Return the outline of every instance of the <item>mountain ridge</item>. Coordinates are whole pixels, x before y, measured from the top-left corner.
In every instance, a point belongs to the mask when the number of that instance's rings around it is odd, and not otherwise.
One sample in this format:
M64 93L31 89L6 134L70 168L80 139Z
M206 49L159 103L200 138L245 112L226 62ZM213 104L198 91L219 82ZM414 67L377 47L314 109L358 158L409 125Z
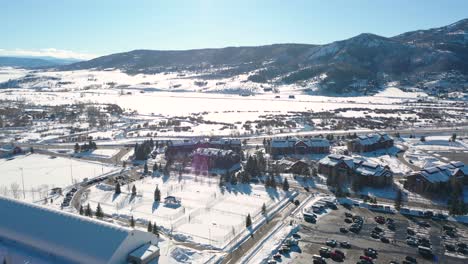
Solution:
M358 89L370 90L391 81L403 81L410 84L415 84L424 76L437 76L449 73L455 73L465 79L468 73L468 18L445 26L436 28L406 32L392 37L385 37L370 33L363 33L347 39L321 45L288 43L267 45L183 50L155 50L139 49L100 57L90 60L57 67L62 70L96 69L101 70L110 68L119 69L129 74L191 71L201 73L201 78L230 77L245 74L249 75L249 81L265 83L294 83L298 84L314 80L319 76L327 75L320 82L320 88L334 92L348 92Z

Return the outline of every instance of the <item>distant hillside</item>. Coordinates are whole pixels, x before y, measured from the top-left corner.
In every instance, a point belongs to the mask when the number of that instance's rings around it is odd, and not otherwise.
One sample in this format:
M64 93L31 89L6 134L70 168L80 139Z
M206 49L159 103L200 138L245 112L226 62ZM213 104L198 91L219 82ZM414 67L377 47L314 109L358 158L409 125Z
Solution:
M362 34L352 38L323 45L293 44L279 44L255 47L231 47L219 49L207 49L176 51L138 50L105 56L60 67L63 70L92 69L119 69L130 74L189 71L198 73L201 78L209 79L249 74L248 81L264 83L292 83L304 85L312 81L318 81L323 92L337 93L372 92L382 85L391 81L400 81L406 84L416 84L424 78L438 78L449 73L456 76L461 83L467 80L468 66L468 20L464 20L439 28L409 32L390 38L369 34Z
M0 58L0 67L7 67L30 68L35 68L54 67L74 63L78 62L78 60L70 59L61 59L49 57L15 57L5 56Z

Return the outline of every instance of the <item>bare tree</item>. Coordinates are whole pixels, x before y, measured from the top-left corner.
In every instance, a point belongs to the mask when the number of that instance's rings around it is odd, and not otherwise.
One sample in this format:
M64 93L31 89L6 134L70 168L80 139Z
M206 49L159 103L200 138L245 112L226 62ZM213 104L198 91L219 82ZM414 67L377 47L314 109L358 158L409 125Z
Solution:
M19 199L20 197L20 193L19 191L20 187L18 183L15 182L10 185L11 192L13 196L15 199Z

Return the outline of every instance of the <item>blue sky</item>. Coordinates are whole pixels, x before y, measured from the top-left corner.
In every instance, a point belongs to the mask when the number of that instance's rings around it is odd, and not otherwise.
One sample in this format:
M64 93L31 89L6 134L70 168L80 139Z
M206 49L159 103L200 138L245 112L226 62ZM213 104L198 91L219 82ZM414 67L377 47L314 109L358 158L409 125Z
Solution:
M290 0L286 1L272 0L223 0L178 1L174 0L161 1L83 0L70 1L56 0L40 1L28 0L3 0L1 4L2 24L0 28L0 55L49 55L61 57L75 57L88 58L94 56L139 49L180 49L211 48L231 46L262 45L276 43L304 43L321 44L348 38L364 32L368 32L386 36L393 36L406 31L443 26L468 17L468 1L431 0L322 0Z

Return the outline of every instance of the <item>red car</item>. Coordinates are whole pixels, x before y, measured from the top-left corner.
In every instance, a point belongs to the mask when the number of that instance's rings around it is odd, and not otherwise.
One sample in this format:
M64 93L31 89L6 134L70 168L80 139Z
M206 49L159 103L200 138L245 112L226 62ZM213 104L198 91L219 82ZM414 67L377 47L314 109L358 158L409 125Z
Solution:
M377 216L374 218L376 222L380 224L384 224L385 222L385 218L381 216Z
M339 250L336 249L332 252L339 255L343 258L345 258L345 256L344 252L343 252Z
M336 261L341 261L343 260L343 256L342 255L337 253L337 252L334 251L330 253L330 258Z
M367 256L362 256L361 254L360 259L362 259L368 261L372 263L373 263L373 259L372 258Z

